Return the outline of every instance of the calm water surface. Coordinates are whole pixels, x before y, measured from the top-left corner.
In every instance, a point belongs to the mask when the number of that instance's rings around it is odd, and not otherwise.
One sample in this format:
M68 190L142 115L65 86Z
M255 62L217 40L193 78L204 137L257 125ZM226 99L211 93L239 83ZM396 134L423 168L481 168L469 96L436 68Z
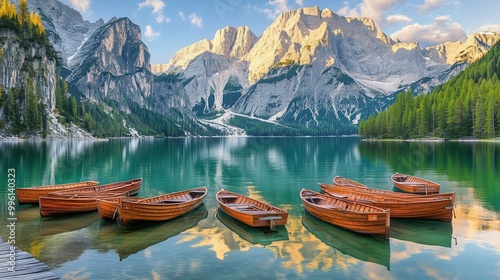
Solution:
M144 181L139 195L146 197L206 185L209 191L203 206L180 218L133 229L122 229L114 223L100 220L96 212L66 217L40 218L37 206L16 205L16 245L47 264L63 279L411 279L500 279L500 143L466 143L362 142L354 138L191 138L187 139L36 142L0 142L0 201L2 226L7 223L7 170L15 167L17 187L89 180L105 183L142 177ZM336 174L359 181L373 188L392 190L390 175L396 172L414 174L441 183L442 192L457 192L456 216L452 223L415 220L392 219L390 239L356 234L325 223L304 212L299 196L302 187L319 191L318 182L330 182ZM215 195L222 188L260 199L289 211L289 222L274 235L248 227L218 211ZM1 226L0 235L5 241L9 237L8 227Z

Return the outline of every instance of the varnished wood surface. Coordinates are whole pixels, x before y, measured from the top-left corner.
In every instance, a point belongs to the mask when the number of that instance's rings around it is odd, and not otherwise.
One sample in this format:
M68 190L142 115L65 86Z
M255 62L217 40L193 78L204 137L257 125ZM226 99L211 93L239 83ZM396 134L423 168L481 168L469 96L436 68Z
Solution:
M287 212L279 208L255 199L236 193L225 190L221 190L216 194L216 198L220 207L225 213L246 224L253 227L272 227L271 220L274 220L274 226L286 225L288 217Z
M366 191L360 191L356 188L345 187L333 185L321 184L322 191L334 197L339 197L366 204L385 209L391 209L391 218L404 218L419 219L436 220L448 222L451 222L453 217L453 199L449 196L434 197L427 199L412 199L408 197L402 197L386 196L382 193L370 193ZM421 195L413 195L419 197Z
M382 236L388 239L390 228L390 210L376 207L365 204L352 201L346 199L338 198L308 190L303 189L300 194L305 210L314 216L324 221L332 224L358 233L371 234Z
M83 188L97 186L100 182L92 181L86 181L84 182L79 182L62 184L54 185L38 186L25 188L17 188L16 193L19 204L37 204L39 201L39 197L42 196L47 195L51 192Z

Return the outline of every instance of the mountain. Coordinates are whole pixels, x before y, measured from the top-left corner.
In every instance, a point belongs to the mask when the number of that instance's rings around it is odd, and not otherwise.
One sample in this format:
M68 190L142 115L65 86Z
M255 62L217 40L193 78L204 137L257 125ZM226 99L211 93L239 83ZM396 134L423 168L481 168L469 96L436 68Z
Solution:
M30 11L38 12L40 15L48 36L54 48L61 56L64 65L70 64L73 56L84 41L90 37L95 30L104 25L104 21L101 19L94 23L89 22L84 20L79 12L56 0L28 0L28 7ZM10 1L18 6L19 0Z
M78 12L55 0L40 1L34 0L28 2L29 8L39 12L51 42L61 58L61 73L68 81L70 94L82 102L89 102L93 104L85 107L100 107L97 111L92 109L93 118L106 113L107 125L99 130L99 137L122 136L155 135L159 136L210 135L219 132L198 122L190 110L186 110L184 105L188 99L183 86L184 81L171 74L158 76L151 73L150 55L146 46L143 42L140 28L127 18L113 18L106 23L101 19L94 23L83 20ZM119 123L121 127L114 127Z
M82 45L73 56L73 61L79 61L78 65L71 62L70 67L71 73L68 78L69 83L74 87L78 88L85 98L101 100L107 98L122 101L128 98L142 105L146 102L143 100L151 94L150 89L153 77L150 73L150 55L146 46L141 40L141 32L139 27L126 18L113 19L95 31L90 38L84 41Z
M498 38L498 34L477 33L464 42L448 43L422 50L416 43L407 44L392 39L377 28L371 19L343 17L329 10L313 7L284 12L258 37L247 27L226 27L216 32L212 40L205 39L179 50L166 65L150 65L150 55L142 39L141 29L128 18L114 18L105 24L102 20L92 23L84 20L78 12L55 0L30 0L29 7L40 13L49 38L60 55L62 67L61 73L68 81L71 95L76 96L83 102L102 105L102 110L112 118L119 118L128 131L143 126L142 133L160 132L167 136L175 126L175 135L208 135L234 133L244 134L251 127L252 133L259 134L259 127L264 126L273 135L271 127L286 134L347 134L356 132L354 125L374 112L383 110L394 101L398 93L410 88L419 93L425 93L459 73L472 61L483 55ZM155 122L161 118L162 126Z
M220 54L210 48L219 41L203 40L185 48L177 53L163 70L180 75L189 82L186 87L194 113L201 117L212 114L222 109L295 127L330 127L333 132L336 126L354 124L373 113L384 109L393 102L395 94L410 88L426 94L434 87L444 82L460 72L471 62L482 56L499 38L499 34L478 33L470 36L468 41L443 44L432 48L422 49L415 43L403 43L392 39L377 28L371 19L343 17L327 9L321 10L315 7L283 12L262 34L247 53L237 60L235 55L229 64Z
M232 107L241 94L238 90L243 87L247 86L246 75L247 77L247 63L241 60L250 51L258 38L252 33L248 27L226 27L216 32L212 40L202 40L182 49L178 51L166 65L160 65L156 67L155 72L164 71L168 73L181 73L186 80L185 90L193 112L199 116L213 111L217 111Z

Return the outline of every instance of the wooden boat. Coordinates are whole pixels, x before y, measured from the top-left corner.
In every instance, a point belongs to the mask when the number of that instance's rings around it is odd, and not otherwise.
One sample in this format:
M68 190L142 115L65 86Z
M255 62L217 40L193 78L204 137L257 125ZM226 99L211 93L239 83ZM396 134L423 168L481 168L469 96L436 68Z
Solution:
M341 252L345 255L348 255L364 262L371 262L385 266L390 271L390 258L391 252L389 239L379 238L378 236L361 234L344 229L328 223L315 217L306 211L303 212L302 219L302 223L306 229L327 245ZM391 222L391 238L393 233L392 220ZM332 258L335 258L336 254L332 254Z
M185 214L201 205L207 193L207 188L204 186L202 187L176 192L148 198L144 198L136 201L131 201L125 198L120 200L119 204L117 221L119 225L126 226L137 222L152 221L166 221Z
M132 196L138 194L139 191L142 184L142 178L135 179L124 181L110 183L108 184L93 186L71 190L67 190L54 192L49 193L49 195L53 194L60 195L72 195L77 194L91 196L99 194L108 193L125 193L125 196Z
M221 209L230 216L252 227L268 227L274 231L276 226L286 225L288 217L287 212L279 208L251 198L243 195L221 189L216 195L216 198Z
M391 216L393 218L400 218L421 219L436 220L448 222L451 222L453 215L453 202L451 197L438 197L426 199L413 199L384 196L379 194L360 191L359 193L356 188L347 187L332 185L320 184L322 191L331 196L338 198L342 198L357 202L363 203L369 205L390 210Z
M391 176L392 182L396 188L404 192L416 194L435 194L439 193L440 189L440 184L436 183L429 180L405 174L396 173Z
M97 209L99 213L99 215L101 219L112 219L112 220L116 219L118 213L119 203L121 199L126 199L123 197L107 197L105 198L101 198L97 199ZM128 196L127 201L134 201L136 202L142 199L137 197L131 198L133 197L129 197Z
M302 189L300 194L305 210L314 216L324 221L332 224L358 233L379 235L389 239L390 223L390 210L352 201L345 199L337 198L324 194L322 194L309 190Z
M379 195L385 197L391 197L411 200L422 199L440 199L444 197L449 197L455 203L455 192L447 193L433 194L423 195L407 193L390 191L378 189L371 188L358 182L340 176L336 176L333 181L335 186L340 187L350 188L358 192L369 193ZM327 184L319 184L321 185L330 186Z
M216 216L220 222L243 239L252 244L268 245L276 241L289 240L288 232L285 226L279 226L277 230L273 232L269 232L268 230L262 230L262 228L253 227L249 226L230 216L226 213L219 207L216 212Z
M78 182L62 184L54 185L37 186L25 188L16 188L16 194L19 204L35 204L39 203L39 197L48 195L51 192L66 190L73 190L88 187L97 186L100 182L92 181L87 181L83 182Z
M88 212L97 210L97 198L104 198L116 196L126 196L126 192L118 193L103 192L105 193L83 194L56 194L52 193L47 196L41 196L39 199L39 211L41 216L44 217L52 215L64 214L68 214Z

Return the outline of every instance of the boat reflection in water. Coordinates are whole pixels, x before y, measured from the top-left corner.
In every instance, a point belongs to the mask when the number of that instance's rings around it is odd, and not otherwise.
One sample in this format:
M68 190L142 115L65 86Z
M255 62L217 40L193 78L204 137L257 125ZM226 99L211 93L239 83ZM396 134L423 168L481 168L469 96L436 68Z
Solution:
M383 238L377 236L361 234L347 230L325 222L304 211L302 217L302 223L307 230L308 230L324 243L346 255L351 256L362 261L376 263L384 266L390 271L390 243L389 239Z
M99 222L100 218L97 212L93 210L93 212L80 213L72 215L65 215L46 217L40 219L40 236L48 236L78 230L89 227L94 223Z
M221 208L217 208L216 215L220 222L243 239L253 244L268 245L275 241L288 240L288 231L284 225L275 227L275 231L272 231L266 228L252 227L245 224L239 221L225 213Z
M115 221L101 220L97 236L96 249L101 251L115 250L119 256L120 261L151 246L166 240L179 234L197 225L202 220L208 216L207 207L203 204L195 209L179 217L163 222L146 222L137 224L133 227L121 228Z
M452 223L442 222L438 221L422 220L395 219L391 219L391 230L390 237L401 240L408 241L425 245L446 247L451 249L452 235Z

